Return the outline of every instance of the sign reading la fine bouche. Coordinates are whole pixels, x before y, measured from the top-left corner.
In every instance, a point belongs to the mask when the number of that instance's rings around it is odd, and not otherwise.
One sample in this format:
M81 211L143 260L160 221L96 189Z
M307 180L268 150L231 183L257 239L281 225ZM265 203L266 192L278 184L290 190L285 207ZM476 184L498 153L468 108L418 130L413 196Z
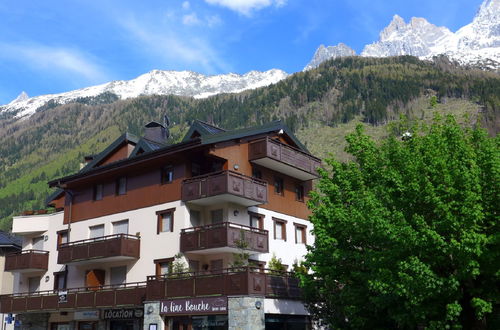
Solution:
M201 314L199 315L208 314L227 314L227 297L208 297L206 298L190 298L184 299L164 300L160 302L160 314L168 315L191 314Z

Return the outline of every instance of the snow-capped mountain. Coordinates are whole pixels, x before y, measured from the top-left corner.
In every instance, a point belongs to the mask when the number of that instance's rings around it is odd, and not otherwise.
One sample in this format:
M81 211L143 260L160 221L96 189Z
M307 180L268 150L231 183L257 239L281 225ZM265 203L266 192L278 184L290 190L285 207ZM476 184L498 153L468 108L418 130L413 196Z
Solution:
M320 45L316 51L312 59L308 64L303 70L304 71L315 68L320 64L326 60L339 57L351 56L355 56L356 54L354 50L343 43L339 43L338 45L325 47L324 45Z
M170 71L154 70L131 80L115 81L59 94L49 94L30 98L24 91L14 100L6 105L0 106L0 113L10 113L19 118L32 115L38 109L49 102L56 104L66 104L80 98L97 96L107 92L112 93L122 99L154 94L165 95L169 94L202 98L221 93L234 93L265 86L278 82L288 76L286 72L276 69L263 72L251 71L243 75L229 74L208 76L190 71Z
M361 56L374 57L382 57L404 55L412 55L424 59L431 59L435 56L443 54L462 64L476 65L482 67L496 70L500 69L500 0L485 0L481 5L476 15L471 23L463 27L454 33L445 27L439 27L430 23L426 19L413 17L407 24L400 16L395 15L389 25L380 32L379 40L364 47ZM304 69L316 68L321 62L334 56L322 57L322 61L316 61L316 53L325 48L322 44L316 52L315 57Z

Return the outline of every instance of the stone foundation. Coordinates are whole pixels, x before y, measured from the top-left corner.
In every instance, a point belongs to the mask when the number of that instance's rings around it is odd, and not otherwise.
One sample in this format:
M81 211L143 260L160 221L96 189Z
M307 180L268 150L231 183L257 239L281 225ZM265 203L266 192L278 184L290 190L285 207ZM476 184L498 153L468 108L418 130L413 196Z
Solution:
M243 297L228 297L228 323L229 329L238 330L265 329L264 297L250 297L247 296Z

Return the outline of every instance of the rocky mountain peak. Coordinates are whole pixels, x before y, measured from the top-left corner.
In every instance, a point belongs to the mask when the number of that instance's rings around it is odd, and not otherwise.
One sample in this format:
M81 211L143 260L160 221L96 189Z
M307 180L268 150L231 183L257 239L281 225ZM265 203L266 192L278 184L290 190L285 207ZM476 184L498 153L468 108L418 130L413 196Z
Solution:
M27 100L29 98L28 94L24 91L22 91L14 100L9 103L10 104L12 104Z
M335 46L330 46L326 47L323 45L319 46L310 62L304 67L303 71L306 71L315 68L320 64L326 60L340 57L351 56L355 56L356 52L344 43L340 43Z

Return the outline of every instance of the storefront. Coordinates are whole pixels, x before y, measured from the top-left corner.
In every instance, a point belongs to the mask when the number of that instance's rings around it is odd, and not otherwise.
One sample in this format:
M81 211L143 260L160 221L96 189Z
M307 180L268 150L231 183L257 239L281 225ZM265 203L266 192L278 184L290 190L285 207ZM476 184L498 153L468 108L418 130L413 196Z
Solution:
M164 319L166 329L171 330L219 330L228 329L228 302L227 297L209 297L207 298L177 299L171 300L165 300L160 302L160 314Z
M120 309L107 309L102 311L102 319L106 321L107 325L106 329L113 330L142 330L143 326L143 309L129 309L124 308Z

